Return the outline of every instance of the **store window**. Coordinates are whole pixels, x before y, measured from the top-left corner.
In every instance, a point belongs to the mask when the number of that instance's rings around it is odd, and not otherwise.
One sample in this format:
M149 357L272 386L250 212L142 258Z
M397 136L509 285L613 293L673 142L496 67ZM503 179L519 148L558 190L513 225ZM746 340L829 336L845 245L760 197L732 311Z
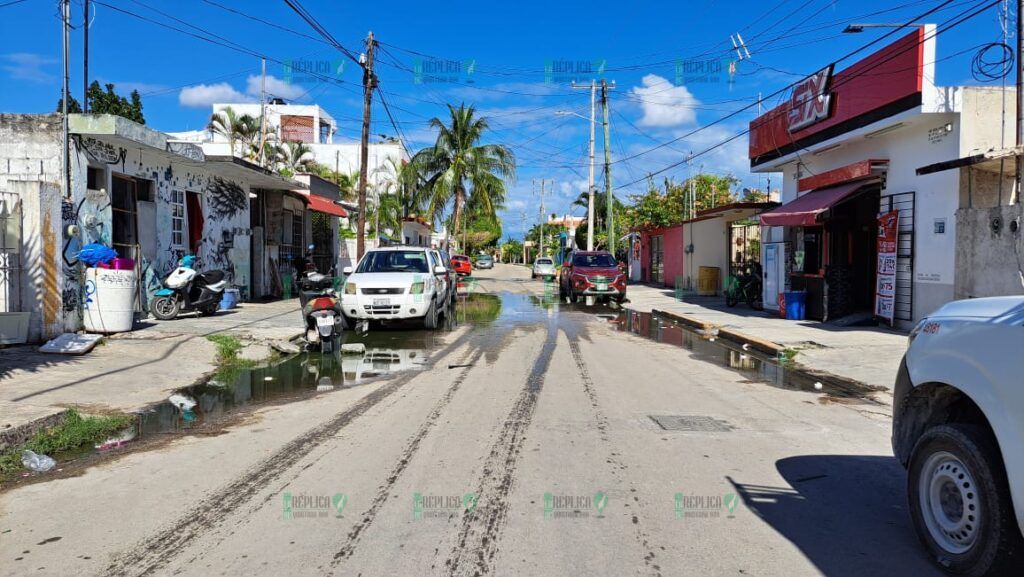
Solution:
M796 240L793 252L793 272L797 274L814 275L822 275L823 235L823 227L799 227L796 231Z
M184 248L186 239L186 220L185 197L184 191L178 190L172 190L170 202L171 214L171 243L173 248Z

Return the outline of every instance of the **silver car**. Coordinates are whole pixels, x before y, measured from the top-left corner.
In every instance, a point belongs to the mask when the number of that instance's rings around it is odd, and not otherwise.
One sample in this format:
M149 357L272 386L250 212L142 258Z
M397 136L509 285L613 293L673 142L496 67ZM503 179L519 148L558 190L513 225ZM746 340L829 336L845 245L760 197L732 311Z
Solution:
M535 278L539 277L544 278L553 278L556 274L555 264L552 258L546 257L540 257L535 260L533 265L531 278Z

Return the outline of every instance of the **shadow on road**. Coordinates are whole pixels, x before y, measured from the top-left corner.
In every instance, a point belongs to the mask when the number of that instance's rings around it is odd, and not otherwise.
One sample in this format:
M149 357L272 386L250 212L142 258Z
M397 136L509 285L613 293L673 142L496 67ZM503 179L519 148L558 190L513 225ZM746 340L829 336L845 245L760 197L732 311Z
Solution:
M930 564L914 532L907 510L905 492L906 473L893 457L845 455L809 455L782 459L776 462L776 468L789 485L779 487L745 484L729 478L748 509L793 543L825 576L897 575L938 576L943 575Z

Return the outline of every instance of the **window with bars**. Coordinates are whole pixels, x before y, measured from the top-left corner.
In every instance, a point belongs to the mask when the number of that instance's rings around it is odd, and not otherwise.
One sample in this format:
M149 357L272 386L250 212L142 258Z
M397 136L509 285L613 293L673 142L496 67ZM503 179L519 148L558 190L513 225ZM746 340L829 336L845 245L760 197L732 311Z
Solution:
M186 214L185 195L184 191L178 190L172 190L170 206L171 210L171 237L172 247L177 248L184 248L186 244Z

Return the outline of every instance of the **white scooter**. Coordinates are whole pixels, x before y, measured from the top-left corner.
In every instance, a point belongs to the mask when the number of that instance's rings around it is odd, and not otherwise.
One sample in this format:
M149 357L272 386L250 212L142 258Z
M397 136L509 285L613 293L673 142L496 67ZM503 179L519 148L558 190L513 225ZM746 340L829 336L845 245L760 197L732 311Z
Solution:
M227 285L223 272L218 270L199 273L194 268L196 257L192 255L187 255L181 259L178 266L163 282L165 288L158 290L150 306L151 313L159 320L173 320L181 311L197 310L203 315L212 315L217 311Z

